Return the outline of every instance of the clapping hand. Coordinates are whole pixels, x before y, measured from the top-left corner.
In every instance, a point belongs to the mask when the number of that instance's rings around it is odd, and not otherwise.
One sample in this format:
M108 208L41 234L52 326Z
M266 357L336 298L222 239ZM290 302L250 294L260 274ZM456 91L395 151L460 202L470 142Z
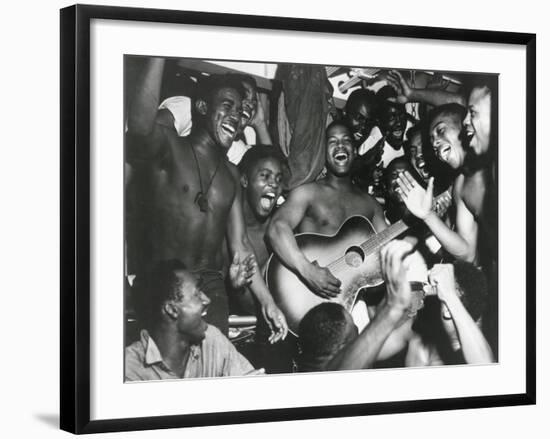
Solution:
M236 290L240 289L250 284L253 276L256 272L257 263L253 254L249 255L242 260L241 261L238 252L235 252L233 260L229 268L229 274L231 285Z
M403 201L410 212L418 218L422 220L426 219L432 210L433 194L433 185L434 177L430 178L427 189L424 189L411 175L407 170L399 175L397 182L399 186L399 193Z

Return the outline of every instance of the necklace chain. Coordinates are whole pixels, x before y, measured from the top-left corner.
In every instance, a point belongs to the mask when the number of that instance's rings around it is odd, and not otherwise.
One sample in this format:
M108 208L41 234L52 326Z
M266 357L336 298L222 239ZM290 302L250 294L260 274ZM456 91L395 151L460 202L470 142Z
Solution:
M206 212L208 209L208 200L207 195L211 187L215 177L217 173L221 163L221 157L219 157L217 162L216 167L205 190L203 185L200 167L198 159L193 145L191 143L191 147L198 173L200 190L197 194L194 201L202 212Z

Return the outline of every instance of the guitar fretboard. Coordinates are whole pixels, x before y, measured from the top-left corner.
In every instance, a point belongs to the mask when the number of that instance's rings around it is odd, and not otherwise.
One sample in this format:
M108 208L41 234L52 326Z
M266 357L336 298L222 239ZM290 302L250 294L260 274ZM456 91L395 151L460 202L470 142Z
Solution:
M367 256L373 253L390 241L394 239L398 236L404 232L409 228L403 220L399 220L399 221L393 224L382 231L378 233L360 245L360 247L364 252L366 257Z
M399 220L360 245L360 247L365 253L365 257L373 253L390 241L405 232L409 227L403 220ZM433 208L440 216L446 211L448 206L441 208L438 207L440 202L450 201L451 195L450 189L448 189L435 198L433 202Z

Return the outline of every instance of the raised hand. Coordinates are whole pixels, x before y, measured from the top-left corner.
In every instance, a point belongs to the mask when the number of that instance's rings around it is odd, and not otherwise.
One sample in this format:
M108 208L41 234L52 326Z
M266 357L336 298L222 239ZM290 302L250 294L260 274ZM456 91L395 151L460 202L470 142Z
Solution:
M261 125L265 125L266 123L265 117L265 113L261 99L259 93L257 93L256 96L257 103L255 112L252 116L250 120L249 125L253 127L257 127Z
M408 81L403 77L401 73L395 70L392 70L387 73L386 79L389 85L395 89L397 93L397 99L398 103L404 104L409 102L412 96L413 90Z
M381 253L381 263L382 273L386 284L387 296L387 300L390 307L397 309L403 312L409 312L413 306L415 300L415 296L411 290L410 284L407 279L407 273L410 263L409 257L413 252L413 247L410 243L400 240L394 240L382 248Z
M441 302L445 303L452 297L457 297L454 270L454 266L451 264L435 264L431 270L428 277L430 283L435 287L438 297Z
M316 294L323 298L328 299L336 297L340 292L340 288L341 282L332 274L328 268L319 266L316 261L309 264L306 270L302 275L307 286Z
M241 261L238 252L235 252L233 260L229 268L229 274L231 285L234 289L239 289L249 285L252 281L252 276L255 274L257 266L256 260L253 254L249 255Z
M397 182L399 186L399 191L401 198L410 212L418 218L422 220L426 219L432 210L433 196L433 177L430 178L427 189L426 190L412 177L408 171L399 174Z

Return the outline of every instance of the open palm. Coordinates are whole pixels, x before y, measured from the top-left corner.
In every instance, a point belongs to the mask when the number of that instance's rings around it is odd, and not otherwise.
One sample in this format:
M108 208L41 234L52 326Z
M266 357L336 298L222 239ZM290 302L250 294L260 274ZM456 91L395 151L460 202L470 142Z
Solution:
M398 176L398 183L400 191L400 196L410 212L421 220L425 219L431 211L433 199L433 177L429 180L428 187L426 190L411 176L409 172L406 171Z

